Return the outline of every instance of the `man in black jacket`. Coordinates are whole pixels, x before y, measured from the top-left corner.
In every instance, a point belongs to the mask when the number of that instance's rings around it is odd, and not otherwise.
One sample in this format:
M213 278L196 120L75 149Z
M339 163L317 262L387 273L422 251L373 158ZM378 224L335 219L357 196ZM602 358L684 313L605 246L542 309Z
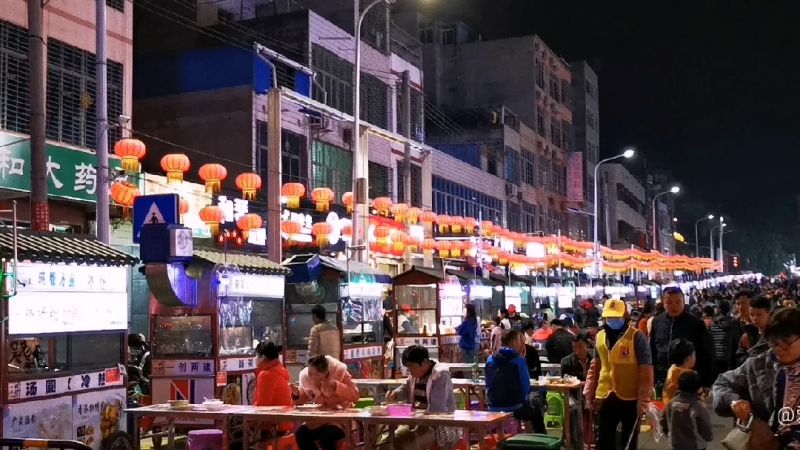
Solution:
M551 326L554 330L552 334L545 344L546 356L551 363L560 364L563 359L572 353L572 343L573 335L566 329L563 321L559 319L555 319L551 321Z
M682 338L689 340L695 344L697 358L696 369L702 380L704 387L710 387L714 380L713 362L715 353L710 333L701 319L690 314L685 309L685 302L683 294L678 287L669 287L664 290L662 297L665 312L657 316L653 320L650 336L650 343L657 389L664 384L669 366L669 345L672 340Z

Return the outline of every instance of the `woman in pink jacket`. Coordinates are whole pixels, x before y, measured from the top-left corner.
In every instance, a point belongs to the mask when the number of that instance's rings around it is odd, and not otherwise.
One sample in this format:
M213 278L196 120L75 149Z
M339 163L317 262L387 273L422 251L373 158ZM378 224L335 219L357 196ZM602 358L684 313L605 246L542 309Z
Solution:
M327 409L344 409L351 408L360 397L358 389L353 382L345 364L330 356L318 355L309 359L308 365L300 374L300 384L299 388L293 386L293 396L297 405L312 401ZM316 422L311 424L307 423L300 426L295 433L296 440L299 450L336 450L337 442L346 436L345 431L340 425Z

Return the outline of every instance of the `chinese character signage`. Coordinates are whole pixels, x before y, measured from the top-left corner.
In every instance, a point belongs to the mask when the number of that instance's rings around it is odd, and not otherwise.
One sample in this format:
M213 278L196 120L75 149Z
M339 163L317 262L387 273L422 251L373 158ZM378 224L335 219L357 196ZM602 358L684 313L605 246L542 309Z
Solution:
M41 264L21 264L18 268L18 294L9 299L9 334L16 335L108 330L127 330L128 311L127 306L127 269L123 267L103 267Z
M84 393L75 396L73 404L73 438L95 449L101 448L101 443L120 430L120 420L126 401L126 389L114 389Z
M85 391L91 389L113 386L119 386L123 384L117 368L112 368L106 370L69 376L14 382L8 383L9 400L13 401L34 399L34 398Z
M157 377L183 377L206 376L213 376L215 372L214 360L154 360L152 363L152 376Z
M73 435L72 430L72 406L72 396L64 396L56 398L8 405L3 409L3 437L15 438L65 439L71 439Z
M97 188L96 155L91 153L60 146L49 144L45 145L48 153L46 164L48 183L48 195L55 197L94 202ZM0 132L0 189L6 189L29 192L31 184L30 141L26 140L17 143L24 138ZM119 161L113 157L109 160L112 168L119 168Z

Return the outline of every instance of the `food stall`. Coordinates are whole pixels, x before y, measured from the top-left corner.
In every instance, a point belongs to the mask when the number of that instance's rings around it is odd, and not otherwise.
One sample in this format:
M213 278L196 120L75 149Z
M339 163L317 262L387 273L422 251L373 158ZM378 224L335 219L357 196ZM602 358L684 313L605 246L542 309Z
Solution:
M4 437L78 440L95 449L113 444L130 445L130 437L124 432L125 424L121 416L126 404L125 363L130 267L138 262L135 258L86 236L21 230L16 234L8 228L0 232L0 249L3 298L0 302L0 316L8 319L0 323L0 372L3 418L0 433Z
M287 336L287 349L285 353L285 361L291 372L299 372L308 359L308 341L313 322L311 311L314 306L321 305L325 308L328 320L340 330L342 355L340 357L354 377L365 378L382 378L384 369L383 324L383 301L391 284L391 277L362 263L338 259L322 255L309 254L290 257L283 264L293 272L288 282L286 314L289 325Z
M474 304L479 323L491 320L499 308L498 304L496 308L493 301L495 294L501 294L502 288L500 284L490 279L478 276L471 271L447 269L447 274L457 277L462 283L464 287L467 303Z
M395 344L395 361L399 361L404 349L417 343L428 348L432 358L445 362L460 362L459 337L454 330L463 320L463 308L466 296L460 282L453 275L445 275L443 271L414 265L411 269L393 278L393 290L395 309L397 313L395 324L396 335Z
M151 292L152 394L154 403L164 403L170 400L188 400L192 403L201 403L204 398L220 398L230 404L252 404L254 390L255 348L260 341L284 342L284 323L283 318L285 277L288 270L260 255L208 247L194 247L192 259L185 263L148 263L144 269Z
M515 305L520 313L533 317L538 310L538 303L533 302L531 293L532 287L535 287L537 283L536 277L524 275L511 274L492 274L491 279L502 286L501 301L497 306L496 310L501 306L508 308L511 305Z

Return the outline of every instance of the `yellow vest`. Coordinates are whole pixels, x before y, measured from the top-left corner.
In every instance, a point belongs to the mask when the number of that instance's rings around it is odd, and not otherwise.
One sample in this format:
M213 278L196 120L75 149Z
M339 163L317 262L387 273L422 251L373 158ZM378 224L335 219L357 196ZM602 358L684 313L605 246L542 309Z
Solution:
M600 358L601 366L595 398L606 399L610 392L614 392L619 399L626 400L636 400L638 396L638 385L639 381L638 372L639 367L634 347L634 339L639 330L630 326L612 348L608 348L605 330L601 330L597 335L596 346L596 356Z

